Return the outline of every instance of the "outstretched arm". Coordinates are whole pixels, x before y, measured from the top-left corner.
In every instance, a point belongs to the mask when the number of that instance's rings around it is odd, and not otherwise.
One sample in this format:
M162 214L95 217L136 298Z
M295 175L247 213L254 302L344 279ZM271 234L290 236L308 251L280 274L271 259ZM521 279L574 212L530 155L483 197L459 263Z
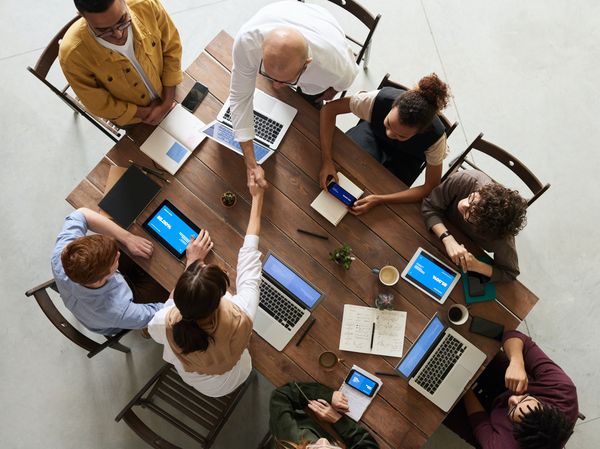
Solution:
M326 189L327 178L332 175L337 183L338 182L337 173L333 161L332 150L333 138L336 127L336 119L337 115L343 114L351 112L350 107L350 98L347 97L327 103L320 111L320 141L322 156L322 164L319 177L319 181L322 188Z

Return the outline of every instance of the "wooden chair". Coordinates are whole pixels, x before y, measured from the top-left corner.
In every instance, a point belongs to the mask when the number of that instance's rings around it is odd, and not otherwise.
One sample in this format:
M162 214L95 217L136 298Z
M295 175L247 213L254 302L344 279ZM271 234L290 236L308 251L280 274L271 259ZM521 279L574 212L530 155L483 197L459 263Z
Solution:
M183 381L173 366L167 363L154 375L114 419L118 422L122 419L135 433L149 445L156 449L182 449L157 434L141 420L133 410L133 406L140 406L154 413L199 443L202 448L209 449L243 395L249 384L255 376L254 370L247 381L233 392L226 396L218 398L214 398L203 395L194 388Z
M76 16L67 23L54 37L47 46L33 68L29 66L26 69L30 72L44 84L76 113L80 114L84 117L116 143L122 137L123 133L121 129L111 122L102 118L96 116L88 111L78 98L71 95L67 92L70 87L68 83L64 88L60 89L48 81L48 73L58 57L60 42L71 25L81 17Z
M379 85L377 89L380 89L384 87L391 87L399 89L409 90L409 88L401 84L394 81L390 80L390 75L391 74L387 73L382 80ZM441 112L438 116L442 122L445 128L446 132L446 136L449 137L456 128L458 126L458 122L451 123Z
M544 184L520 161L505 150L483 139L483 133L480 133L477 137L459 157L452 162L450 167L442 178L442 182L450 175L466 165L474 169L485 172L473 162L466 159L469 154L472 150L476 150L489 156L502 164L519 177L522 181L532 193L533 195L527 202L528 207L542 195L550 187L550 183Z
M54 304L47 290L50 289L59 292L53 279L25 292L25 296L29 297L33 296L44 313L56 328L65 336L75 344L88 351L87 357L91 358L108 347L128 354L131 350L118 342L130 330L124 330L113 336L107 336L105 343L99 343L91 339L82 333L67 321Z

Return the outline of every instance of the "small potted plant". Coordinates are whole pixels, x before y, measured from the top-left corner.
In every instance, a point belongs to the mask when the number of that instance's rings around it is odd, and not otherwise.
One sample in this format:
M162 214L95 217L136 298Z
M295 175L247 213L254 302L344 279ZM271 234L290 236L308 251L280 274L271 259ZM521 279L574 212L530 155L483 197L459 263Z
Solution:
M340 265L342 265L345 270L349 269L352 262L356 258L352 254L352 248L347 244L343 244L343 246L339 248L332 250L329 254L329 259Z
M226 191L228 192L223 193L221 197L221 201L224 207L230 208L233 207L236 203L237 199L236 194L230 191Z

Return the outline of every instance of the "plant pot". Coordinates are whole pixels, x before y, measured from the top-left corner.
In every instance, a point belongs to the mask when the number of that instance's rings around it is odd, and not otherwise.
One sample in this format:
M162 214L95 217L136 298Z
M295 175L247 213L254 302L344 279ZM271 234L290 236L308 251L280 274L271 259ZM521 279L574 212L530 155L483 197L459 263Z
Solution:
M237 201L237 197L234 193L230 192L225 192L221 197L221 202L223 206L227 208L231 208L235 205Z

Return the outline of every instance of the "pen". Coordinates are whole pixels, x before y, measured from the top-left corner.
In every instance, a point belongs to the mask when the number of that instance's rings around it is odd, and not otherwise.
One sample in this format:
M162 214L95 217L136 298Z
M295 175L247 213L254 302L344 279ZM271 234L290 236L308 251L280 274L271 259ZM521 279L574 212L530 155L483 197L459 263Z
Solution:
M134 166L141 170L144 174L148 174L148 173L152 174L169 183L171 182L169 179L165 178L163 173L144 166L140 164L138 164L131 160L129 160L129 163Z
M297 382L294 381L294 385L295 385L302 395L307 401L308 402L310 402L309 398L308 398L302 390L297 383Z
M297 229L298 232L318 238L326 240L328 240L328 236L323 235L315 233L305 230L301 229Z
M300 337L296 343L296 346L300 346L299 345L305 337L309 331L315 323L316 322L316 318L312 318L312 320L308 325L305 330Z
M370 350L372 350L373 346L374 337L375 327L375 322L373 322L372 327L372 332L370 346Z
M385 376L396 377L400 377L399 375L394 373L388 372L382 372L376 371L375 373L376 375Z

